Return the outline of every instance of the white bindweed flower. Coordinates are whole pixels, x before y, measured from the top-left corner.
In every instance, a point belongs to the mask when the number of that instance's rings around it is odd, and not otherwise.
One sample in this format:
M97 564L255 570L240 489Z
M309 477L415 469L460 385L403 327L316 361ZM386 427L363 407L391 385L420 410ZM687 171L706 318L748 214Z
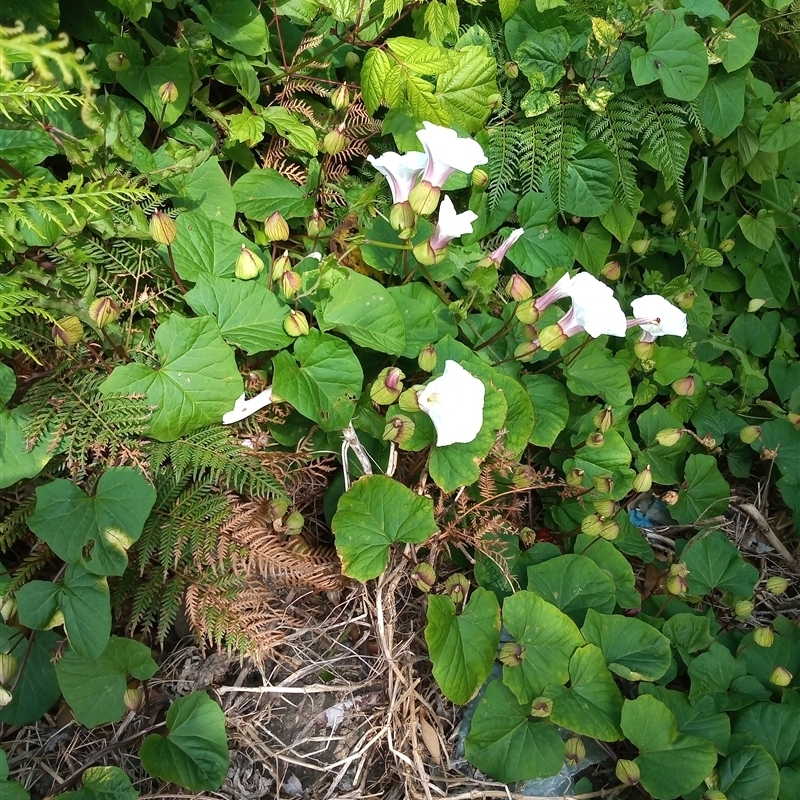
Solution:
M273 396L272 387L269 387L252 398L246 399L244 393L238 398L233 409L225 414L222 421L224 425L232 424L240 421L250 416L273 402Z
M515 244L524 233L524 228L519 228L514 230L500 246L493 251L491 253L489 257L492 262L499 265L503 261L511 247Z
M437 433L437 446L441 447L456 443L470 443L476 438L483 424L483 413L485 394L485 385L455 361L447 359L443 375L430 382L418 396L419 408L430 416Z
M386 177L391 190L394 204L406 202L415 183L426 167L428 160L426 153L416 151L412 151L403 155L393 152L387 152L376 158L370 155L367 159L377 171Z
M438 220L430 239L415 246L413 252L420 264L429 265L437 263L443 259L447 246L453 239L472 232L472 223L477 219L478 215L470 210L457 214L452 201L448 195L441 203Z
M632 300L632 306L635 318L627 322L629 328L639 324L642 330L641 342L653 342L658 336L669 335L684 337L687 332L687 317L683 311L659 295L647 295Z

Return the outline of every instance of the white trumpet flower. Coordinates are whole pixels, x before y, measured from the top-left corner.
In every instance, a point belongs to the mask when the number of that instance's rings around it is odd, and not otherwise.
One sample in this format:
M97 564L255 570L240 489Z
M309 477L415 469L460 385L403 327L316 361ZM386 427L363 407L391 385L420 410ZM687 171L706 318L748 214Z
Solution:
M224 425L232 424L240 421L250 416L273 402L273 396L272 387L269 387L252 398L246 399L244 393L238 398L233 409L225 414L222 421Z
M451 199L448 195L442 202L438 220L430 239L415 246L413 252L420 264L429 265L440 262L444 257L447 246L453 239L472 232L472 223L479 217L476 213L470 210L457 214Z
M386 178L391 190L394 204L407 202L410 193L417 180L426 168L428 159L425 153L417 151L412 151L403 155L393 152L387 152L376 158L371 155L366 158L372 166Z
M687 317L683 311L659 295L646 295L632 300L632 306L635 318L627 323L628 327L639 325L642 330L641 341L647 343L654 342L659 336L668 335L683 337L687 334Z
M501 264L510 249L521 237L524 233L524 228L519 228L514 230L500 246L493 251L491 253L489 257L492 262L497 265Z
M430 382L418 396L419 408L430 416L437 433L437 446L442 447L456 443L470 443L476 438L483 424L483 414L485 394L485 385L455 361L447 359L443 375Z

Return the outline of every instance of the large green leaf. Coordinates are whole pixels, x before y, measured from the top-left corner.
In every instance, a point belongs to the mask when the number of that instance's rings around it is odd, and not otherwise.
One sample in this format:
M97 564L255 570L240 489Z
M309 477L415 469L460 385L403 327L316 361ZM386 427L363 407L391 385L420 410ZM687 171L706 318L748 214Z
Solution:
M32 629L47 629L51 626L53 618L59 610L63 613L65 629L73 651L89 659L96 659L106 647L111 631L111 612L109 588L106 579L87 571L82 565L72 564L67 567L63 580L57 584L47 581L30 581L17 592L19 618L21 623Z
M767 115L763 122L760 134L760 151L767 153L778 153L791 147L800 140L800 119L795 119L793 114L792 107L789 103L776 103Z
M248 172L236 181L233 188L238 210L250 219L262 221L277 211L286 219L309 216L314 208L313 198L305 196L300 188L276 171L269 169L256 169Z
M604 345L598 341L592 341L571 361L562 368L567 379L567 389L580 396L599 396L614 407L622 406L632 399L631 380L625 365L611 356Z
M120 721L125 711L124 695L127 688L127 674L139 680L147 680L154 675L158 667L152 658L148 647L134 640L112 636L105 650L96 660L88 659L69 649L57 663L56 670L59 685L78 722L89 727Z
M561 726L575 733L604 741L615 741L621 739L620 719L623 702L622 695L605 663L602 652L594 645L588 644L576 650L569 662L569 687L554 684L545 688L543 694L554 702L550 718L554 724Z
M728 800L774 800L778 799L781 780L780 772L774 760L762 745L748 745L730 754L719 766L719 783L720 789Z
M657 800L670 800L694 789L710 774L716 763L717 755L714 746L710 741L696 736L679 733L674 715L666 705L653 697L644 695L634 700L626 700L622 710L622 729L624 734L639 750L639 755L635 760L641 770L641 785Z
M541 277L550 269L570 269L574 263L574 257L571 242L556 225L525 228L525 232L510 250L508 256L510 261L522 272L532 277Z
M113 766L89 767L82 775L82 787L78 790L62 793L58 796L64 800L136 800L139 796L138 792L134 789L128 776L122 769Z
M430 308L424 303L411 294L410 289L421 284L408 284L396 287L390 287L387 291L397 305L403 320L405 331L405 347L402 355L407 358L416 358L422 349L436 341L439 337L439 331L435 317Z
M611 580L614 585L616 602L621 608L638 608L642 602L642 597L636 589L636 577L629 561L611 542L595 537L581 534L576 537L574 548L574 552L592 560Z
M739 661L720 643L714 642L707 651L694 658L689 665L688 672L691 682L689 701L697 710L706 713L717 713L728 709L728 694L731 686L736 679L744 677L746 670L744 663Z
M724 139L736 129L744 117L745 87L748 70L741 70L733 73L722 71L715 73L703 88L697 99L702 121L711 134Z
M268 350L280 350L295 340L286 334L283 324L289 313L289 308L279 302L276 296L265 286L254 281L243 281L232 278L222 278L212 275L200 274L194 288L187 293L185 299L197 314L215 317L222 336L225 340L251 354Z
M603 653L606 663L611 671L628 680L656 681L665 674L671 663L670 641L657 630L643 621L628 617L598 613L590 608L586 615L586 620L581 630L587 642L598 646Z
M331 524L344 573L363 582L380 575L387 566L390 544L397 542L422 543L437 530L432 503L428 497L418 495L398 482L386 476L377 475L363 477L341 496Z
M100 477L93 497L88 496L72 482L64 479L57 479L36 489L36 508L27 525L61 558L69 564L82 564L95 575L122 575L127 565L127 548L140 537L145 522L155 501L155 490L138 469L127 467L108 468Z
M196 792L215 791L220 787L227 773L230 759L225 728L225 715L217 704L204 692L197 692L174 701L167 714L167 737L156 734L147 736L141 746L139 753L144 768L152 775Z
M611 207L618 175L618 170L610 150L601 141L593 141L569 160L566 172L566 180L562 183L563 194L560 198L562 209L565 213L584 217L598 217L608 212ZM551 189L555 188L551 177Z
M250 56L259 56L269 52L269 38L265 19L254 4L249 0L209 0L210 10L198 2L191 7L208 31L233 49Z
M173 201L174 205L189 210L200 210L211 219L229 226L233 226L236 210L236 205L229 182L219 163L218 157L214 156L189 172L175 177L165 183L165 188L176 195Z
M693 525L700 521L720 515L727 509L730 498L729 486L717 467L716 460L713 456L701 454L692 454L687 461L684 474L686 488L681 490L677 502L669 508L672 515L680 524Z
M273 386L276 394L287 401L302 414L318 423L324 431L340 430L347 426L355 411L356 402L362 391L363 375L361 365L349 345L337 337L311 329L308 335L298 338L294 346L294 357L287 351L280 352L273 360L274 373Z
M630 468L631 453L622 436L613 428L604 434L604 440L600 446L586 445L576 450L575 457L564 462L565 472L575 468L584 470L584 483L590 487L594 477L610 477L615 481L612 489L606 493L611 499L621 499L629 492L634 472Z
M542 694L545 686L549 684L564 685L569 678L569 661L578 646L583 645L583 638L574 622L554 605L530 591L520 591L505 599L503 607L503 626L522 649L520 655L521 663L503 666L503 681L514 693L520 703L527 704Z
M9 770L7 756L5 750L0 750L0 795L6 800L29 800L29 794L20 783L8 780Z
M715 531L708 534L699 534L687 545L682 554L681 559L686 565L689 571L687 579L688 591L691 595L701 596L718 589L743 597L751 597L759 577L759 570L754 566L745 562L738 548L720 531Z
M399 308L392 295L378 282L351 270L345 279L338 281L330 290L329 297L323 301L318 313L321 330L333 329L347 336L358 345L392 355L402 355L406 345L404 320Z
M428 600L427 623L425 634L436 680L445 696L454 703L465 704L472 698L489 675L493 666L500 637L500 612L497 599L493 593L478 587L472 594L462 612L457 615L455 604L449 595L431 595Z
M507 783L552 776L558 773L563 765L565 750L564 743L556 728L547 721L529 717L530 704L520 705L512 691L497 678L491 682L478 702L465 744L466 756L473 765L492 777Z
M729 72L737 71L748 63L754 54L758 44L760 27L758 22L746 13L737 15L720 37L715 49L715 54L720 58L725 69Z
M660 79L665 96L687 101L696 99L706 82L708 73L708 55L703 41L699 34L683 22L683 12L673 11L669 12L656 10L649 16L646 25L647 51L637 46L631 53L631 71L636 85L643 86Z
M481 129L490 112L488 98L497 92L496 74L497 70L496 60L488 51L486 47L471 45L455 51L457 59L453 67L439 74L436 83L436 99L452 124L457 125L469 133L475 133Z
M531 443L540 447L552 447L557 437L566 426L569 416L569 406L565 386L546 374L539 375L523 375L521 380L530 398L534 411L534 426L530 438Z
M135 363L118 366L100 387L101 394L146 394L147 402L154 407L148 430L149 435L161 441L172 441L207 425L221 421L223 415L232 409L243 390L243 382L236 363L233 350L223 339L213 317L189 319L174 313L156 331L154 346L160 360L160 369L155 369L145 364Z
M525 39L515 52L514 57L521 71L540 89L554 86L565 74L564 60L569 54L571 45L569 33L564 27L555 27L540 32L535 35Z
M776 221L774 215L769 211L763 208L758 211L757 216L744 215L739 220L739 226L745 238L756 247L762 250L770 250L775 239L776 229Z

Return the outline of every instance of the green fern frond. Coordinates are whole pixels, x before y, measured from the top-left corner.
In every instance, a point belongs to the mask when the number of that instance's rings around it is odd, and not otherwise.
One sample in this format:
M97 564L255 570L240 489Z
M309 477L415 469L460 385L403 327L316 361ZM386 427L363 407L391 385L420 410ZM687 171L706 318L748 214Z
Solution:
M30 493L27 497L17 504L0 504L0 552L8 552L14 545L28 534L27 521L28 517L32 515L35 509L36 498L34 493Z
M487 151L489 180L487 190L490 208L494 208L507 190L515 187L518 177L518 170L521 151L521 130L513 124L506 124L490 129Z
M683 196L683 175L688 155L687 136L688 115L685 106L669 100L647 88L636 95L640 110L640 122L643 142L649 149L658 170L662 173L665 188L676 187L679 196Z
M27 80L19 80L5 81L0 80L0 114L4 115L10 122L17 122L22 118L39 118L59 110L65 110L84 105L86 98L66 89L51 85L34 83Z
M21 279L11 275L0 275L0 347L11 351L16 350L24 353L38 363L38 359L33 350L21 337L19 329L15 324L21 317L30 316L35 316L55 323L55 318L42 304L44 296L35 289L25 285Z
M535 125L541 138L541 166L543 173L543 179L547 179L552 197L561 213L566 203L568 172L571 159L582 147L584 142L582 126L583 105L573 98L569 98L536 119Z

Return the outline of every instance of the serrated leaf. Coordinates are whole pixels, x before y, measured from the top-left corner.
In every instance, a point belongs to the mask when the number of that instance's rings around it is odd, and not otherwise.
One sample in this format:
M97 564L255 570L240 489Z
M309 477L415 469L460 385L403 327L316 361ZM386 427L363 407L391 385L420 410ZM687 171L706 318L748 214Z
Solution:
M395 37L387 40L388 47L408 70L421 75L435 76L453 66L455 59L453 52L442 47L431 45L421 40L408 37Z
M391 108L395 106L402 95L403 88L402 71L399 65L382 50L378 48L370 48L365 55L361 71L361 88L363 100L368 113L373 114L382 103Z
M449 118L439 103L438 99L433 94L433 85L428 81L417 75L408 74L403 85L409 106L414 117L420 121L429 121L446 126L449 122Z
M488 101L491 95L497 93L496 73L497 67L496 61L483 46L466 46L459 51L457 60L453 67L438 75L436 86L436 96L444 112L453 124L457 124L469 133L474 133L481 129L490 112Z

